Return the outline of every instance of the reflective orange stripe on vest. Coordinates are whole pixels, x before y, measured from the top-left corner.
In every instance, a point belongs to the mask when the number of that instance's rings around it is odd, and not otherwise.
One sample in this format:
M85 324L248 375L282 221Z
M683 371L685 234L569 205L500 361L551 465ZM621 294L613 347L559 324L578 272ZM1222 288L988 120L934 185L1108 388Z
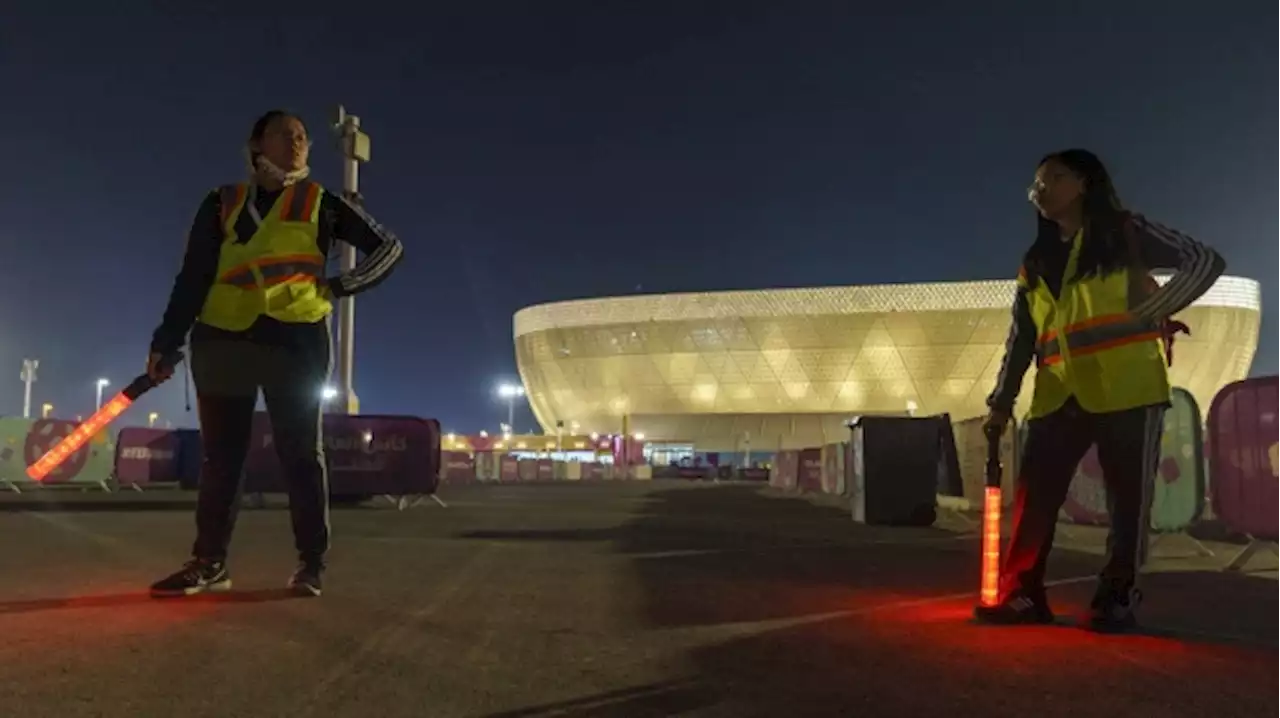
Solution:
M280 200L280 220L294 222L309 222L320 193L320 186L312 182L302 182L291 186L286 189Z
M320 194L320 186L312 182L302 182L286 188L279 201L279 217L280 221L299 222L309 222ZM220 186L219 193L221 205L221 221L225 225L233 211L241 205L245 198L246 184Z
M240 206L244 199L246 188L244 184L222 186L219 188L221 223L225 226L233 211Z
M1155 323L1136 319L1129 313L1097 317L1071 325L1063 329L1068 350L1073 356L1086 355L1129 344L1162 338L1161 330ZM1062 361L1062 336L1054 329L1042 335L1037 339L1037 353L1039 366L1045 366L1056 364Z
M312 255L297 255L260 260L237 267L224 274L218 281L245 289L252 289L260 286L264 288L291 281L318 281L323 277L324 263ZM262 277L261 286L251 269L256 265Z

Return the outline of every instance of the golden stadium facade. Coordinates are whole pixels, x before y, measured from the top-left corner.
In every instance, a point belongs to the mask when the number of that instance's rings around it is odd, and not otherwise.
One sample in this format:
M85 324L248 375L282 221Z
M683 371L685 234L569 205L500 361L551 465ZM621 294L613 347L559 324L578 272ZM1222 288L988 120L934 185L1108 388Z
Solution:
M810 446L846 438L848 418L861 414L948 413L956 420L981 415L999 368L1011 316L1009 308L1015 289L1012 280L647 295L567 301L531 306L515 313L513 325L518 369L536 418L552 434L558 421L581 432L615 433L624 430L645 435L646 440L690 442L708 451L772 450ZM1177 317L1191 327L1192 336L1179 335L1174 346L1173 383L1192 392L1204 413L1221 386L1247 376L1258 342L1261 296L1256 280L1222 276L1207 294ZM1018 409L1026 410L1034 368L1027 373Z

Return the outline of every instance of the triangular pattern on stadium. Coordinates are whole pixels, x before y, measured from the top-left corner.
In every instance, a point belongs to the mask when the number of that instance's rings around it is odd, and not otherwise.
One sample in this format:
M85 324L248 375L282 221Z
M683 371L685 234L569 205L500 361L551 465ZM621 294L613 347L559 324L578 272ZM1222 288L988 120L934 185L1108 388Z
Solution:
M853 288L634 297L619 300L587 300L531 308L556 309L559 316L522 313L516 339L517 361L536 415L545 428L559 420L600 432L617 431L619 417L673 415L828 414L903 413L911 401L922 414L950 412L957 420L982 414L999 368L1008 330L1010 282L983 282L948 285L910 285L879 293ZM1258 312L1216 307L1192 307L1182 318L1198 330L1177 344L1174 381L1205 403L1223 384L1245 376L1257 342ZM1029 397L1031 370L1021 398Z

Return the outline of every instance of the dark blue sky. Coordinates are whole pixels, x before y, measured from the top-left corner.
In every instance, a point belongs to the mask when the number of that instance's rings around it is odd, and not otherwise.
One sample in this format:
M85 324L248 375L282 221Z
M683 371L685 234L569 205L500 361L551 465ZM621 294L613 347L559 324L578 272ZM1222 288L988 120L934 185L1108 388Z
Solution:
M1255 374L1276 372L1277 172L1277 8L1267 3L1071 3L999 3L1004 9L966 15L955 2L855 11L855 2L458 2L455 10L388 11L391 5L310 2L311 15L261 13L264 3L199 3L205 10L177 12L156 1L69 17L24 0L0 24L0 146L7 170L0 180L0 375L0 415L21 412L20 360L28 355L43 361L35 402L52 401L63 415L92 409L94 378L103 375L121 382L139 373L182 252L189 221L207 189L243 177L240 149L253 117L277 105L303 113L317 141L312 163L320 181L339 186L337 155L324 126L339 101L361 117L374 142L362 187L370 211L404 239L407 257L395 277L358 301L357 389L366 412L438 416L448 428L470 432L506 419L491 387L515 374L510 319L520 306L549 300L620 293L1011 277L1034 226L1024 192L1040 155L1067 146L1088 146L1107 160L1126 204L1218 247L1234 272L1263 280L1266 310ZM144 400L146 407L188 424L178 380Z

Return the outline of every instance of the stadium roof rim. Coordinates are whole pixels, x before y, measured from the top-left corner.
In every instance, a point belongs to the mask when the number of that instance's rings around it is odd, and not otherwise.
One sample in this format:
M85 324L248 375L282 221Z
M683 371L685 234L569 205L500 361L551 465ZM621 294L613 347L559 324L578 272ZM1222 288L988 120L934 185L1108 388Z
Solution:
M1009 307L1016 286L1013 280L990 280L986 281L922 283L722 291L642 295L581 299L534 305L517 311L513 319L514 337L552 329L678 321L869 313L988 310ZM1253 279L1224 275L1193 306L1232 308L1259 311L1261 306L1260 285ZM1168 277L1157 275L1162 284Z

